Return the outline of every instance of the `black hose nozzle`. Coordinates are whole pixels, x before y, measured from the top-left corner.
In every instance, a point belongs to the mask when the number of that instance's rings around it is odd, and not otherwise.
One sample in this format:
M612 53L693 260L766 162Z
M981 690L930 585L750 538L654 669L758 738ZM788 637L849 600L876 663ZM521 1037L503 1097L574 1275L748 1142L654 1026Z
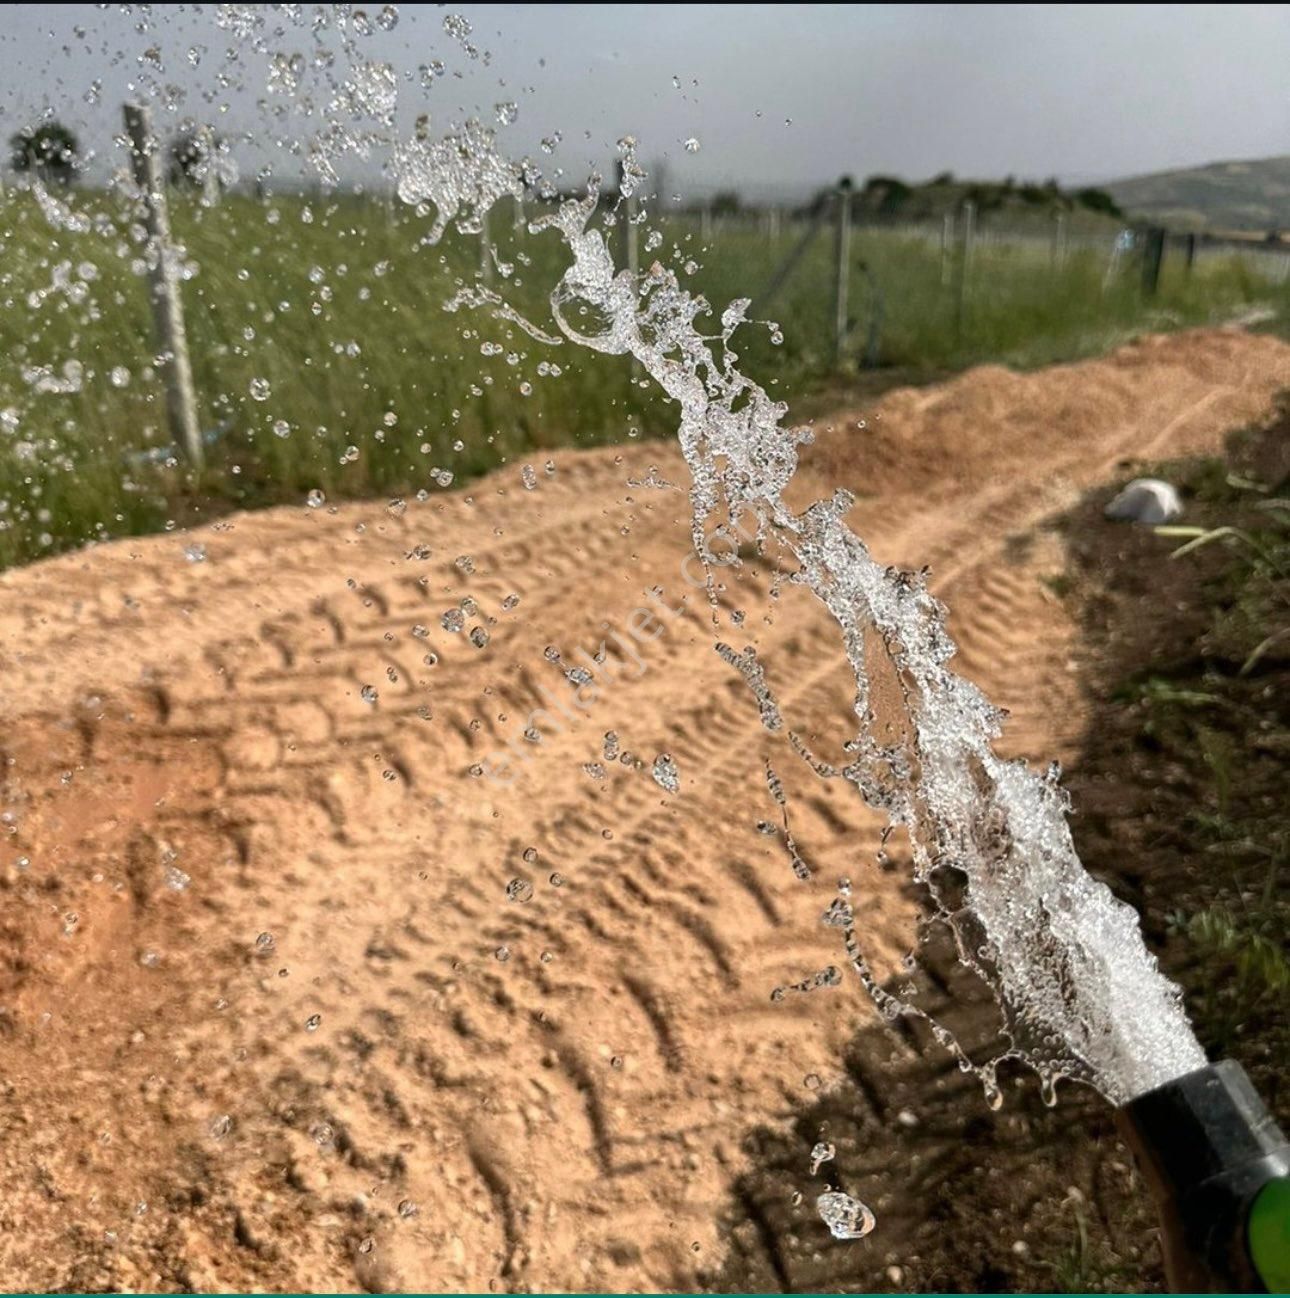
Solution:
M1290 1144L1258 1097L1242 1068L1231 1060L1197 1069L1137 1098L1118 1110L1119 1125L1156 1200L1160 1217L1167 1278L1173 1292L1284 1292L1290 1272Z

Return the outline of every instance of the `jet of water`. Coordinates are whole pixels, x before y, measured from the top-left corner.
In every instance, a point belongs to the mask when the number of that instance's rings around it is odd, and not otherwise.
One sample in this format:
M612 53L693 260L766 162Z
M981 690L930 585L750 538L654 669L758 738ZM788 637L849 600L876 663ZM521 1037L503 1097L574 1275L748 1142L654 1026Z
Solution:
M828 764L796 744L820 777L843 780L910 837L915 877L954 936L960 959L995 990L1011 1048L985 1065L971 1062L945 1028L933 1024L936 1037L982 1078L992 1102L997 1103L996 1067L1003 1057L1019 1058L1037 1069L1047 1094L1062 1075L1091 1082L1118 1104L1204 1063L1173 986L1161 974L1142 940L1136 914L1083 869L1066 824L1069 805L1053 771L1042 775L993 753L1001 716L974 686L948 669L955 648L945 628L944 609L926 588L925 578L878 565L844 520L854 500L845 490L796 512L784 500L809 431L784 426L787 410L741 371L729 346L751 303L741 298L724 309L717 345L699 331L711 308L657 261L639 277L617 267L602 233L591 225L599 197L594 180L585 194L530 225L561 237L572 259L550 296L554 319L568 341L604 353L628 355L680 406L679 440L692 475L692 534L700 557L712 560L706 537L729 530L730 519L753 516L760 545L775 543L797 563L798 577L831 613L854 676L857 725L843 765ZM448 212L494 201L504 169L487 131L474 130L452 140L453 169L422 186L427 198L449 189ZM874 671L897 680L906 723L896 741L875 733ZM870 973L847 915L847 947L854 968L887 1016L922 1012L879 986Z
M678 438L689 467L692 538L699 556L710 563L709 537L754 530L759 547L776 547L833 619L854 680L855 729L838 764L820 759L789 729L794 748L821 778L843 781L909 837L915 878L954 939L960 959L992 988L1000 1006L1008 1049L988 1063L972 1062L945 1027L932 1023L935 1037L981 1078L992 1103L999 1102L995 1071L1002 1058L1020 1059L1037 1069L1048 1097L1061 1076L1088 1081L1118 1104L1205 1063L1174 988L1162 975L1143 942L1135 913L1083 869L1067 826L1068 801L1055 778L994 754L1002 716L976 688L948 667L956 649L924 577L880 566L845 521L854 499L842 489L797 511L785 499L809 430L784 425L788 409L742 372L731 344L751 305L747 298L726 305L713 336L711 306L657 261L639 274L617 267L602 232L594 227L601 182L593 176L583 197L560 201L527 229L562 240L569 262L549 297L558 337L525 320L495 291L482 287L459 292L448 308L484 310L525 329L534 339L628 357L680 407ZM557 187L531 162L513 162L499 149L494 129L471 120L433 141L425 128L392 149L398 195L434 217L428 244L454 225L465 233L481 232L493 203L532 192L554 201ZM357 93L375 74L348 43L353 70L330 102L338 107L310 147L325 173L333 157L371 148L375 127L394 129L386 77L373 93ZM857 941L846 888L833 909L853 967L884 1015L923 1013L876 982ZM764 724L773 731L789 725L756 664L753 651L719 647L753 689ZM632 138L619 145L622 198L634 195L644 177ZM899 724L875 725L886 697L899 698Z

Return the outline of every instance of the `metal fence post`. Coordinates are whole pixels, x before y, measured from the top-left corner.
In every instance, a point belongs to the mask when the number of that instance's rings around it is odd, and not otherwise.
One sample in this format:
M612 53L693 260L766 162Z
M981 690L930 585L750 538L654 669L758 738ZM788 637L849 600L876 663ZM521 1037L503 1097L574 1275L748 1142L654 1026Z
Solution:
M954 238L954 217L952 212L946 212L943 218L941 238L941 281L942 287L949 287L952 281Z
M1161 266L1163 260L1165 241L1165 229L1158 227L1151 227L1145 233L1142 268L1142 288L1145 296L1154 296L1158 291Z
M125 127L131 142L133 177L142 194L145 230L148 237L148 270L152 315L162 354L169 430L193 470L201 470L204 460L179 282L176 268L158 145L152 133L150 112L146 107L129 104L124 106Z

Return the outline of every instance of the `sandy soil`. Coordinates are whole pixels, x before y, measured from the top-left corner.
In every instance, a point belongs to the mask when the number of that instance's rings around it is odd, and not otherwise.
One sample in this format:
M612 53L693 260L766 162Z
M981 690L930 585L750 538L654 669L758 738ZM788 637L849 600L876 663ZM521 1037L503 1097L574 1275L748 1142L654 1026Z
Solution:
M532 491L514 467L424 504L271 509L184 534L118 542L0 576L0 887L0 1257L7 1288L692 1289L717 1277L753 1128L784 1128L841 1074L843 1049L872 1015L854 983L770 995L842 962L837 931L818 922L841 874L856 880L867 947L883 973L894 974L913 937L915 910L897 861L880 861L875 819L763 729L744 681L712 645L753 646L794 727L824 754L845 737L850 698L830 628L797 590L770 599L773 571L757 559L728 572L717 617L687 579L688 499L684 467L670 445L538 457ZM816 495L841 482L859 494L854 523L883 561L931 568L962 650L958 665L1012 714L1006 748L1038 758L1073 756L1086 715L1071 662L1072 630L1040 579L1062 565L1042 521L1135 461L1215 447L1229 429L1262 417L1290 378L1290 347L1268 338L1211 330L1142 341L1106 359L1023 376L985 367L935 389L903 390L821 428L801 485ZM809 1201L768 1219L752 1245L774 1255L783 1230L854 1257L853 1279L901 1258L901 1224L882 1219L864 1244L831 1244ZM788 789L794 838L815 879L796 878L765 775L768 760ZM566 670L593 670L597 699L578 710ZM651 778L660 754L674 759L679 793ZM442 624L467 599L462 631Z

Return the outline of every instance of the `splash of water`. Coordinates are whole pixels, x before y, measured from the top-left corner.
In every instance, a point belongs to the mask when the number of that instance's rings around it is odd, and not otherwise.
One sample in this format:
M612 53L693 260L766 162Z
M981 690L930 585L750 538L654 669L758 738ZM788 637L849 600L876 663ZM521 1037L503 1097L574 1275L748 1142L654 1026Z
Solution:
M956 649L945 627L945 610L926 588L925 577L881 566L844 521L854 499L844 490L795 512L784 499L810 431L785 426L786 408L740 370L731 342L751 303L737 299L722 312L718 339L700 332L712 309L657 261L638 277L616 266L604 236L591 224L598 207L598 182L593 178L585 194L530 224L532 234L550 230L563 240L571 261L549 297L557 328L569 342L603 353L630 356L680 408L679 441L691 472L692 541L703 560L713 561L708 539L754 519L758 546L778 546L797 565L796 581L808 587L834 618L854 678L856 726L842 765L821 761L793 734L794 747L821 778L843 780L910 838L915 878L926 890L936 916L952 932L960 960L995 990L1010 1048L986 1064L973 1063L945 1027L932 1023L936 1038L982 1079L991 1103L999 1102L994 1070L1004 1057L1026 1061L1040 1074L1046 1095L1063 1075L1089 1082L1121 1103L1205 1062L1172 986L1143 944L1136 914L1082 868L1065 819L1070 806L1053 770L1042 776L993 752L1002 716L975 687L947 667ZM476 125L416 155L415 195L436 203L438 232L452 219L476 229L483 209L522 183L522 168L498 157L489 131ZM843 895L839 913L852 966L884 1015L924 1013L877 983L856 940L849 897ZM896 682L903 716L896 739L879 738L875 724L880 678ZM780 712L759 679L758 704L769 729L779 729ZM637 177L631 140L624 175Z

